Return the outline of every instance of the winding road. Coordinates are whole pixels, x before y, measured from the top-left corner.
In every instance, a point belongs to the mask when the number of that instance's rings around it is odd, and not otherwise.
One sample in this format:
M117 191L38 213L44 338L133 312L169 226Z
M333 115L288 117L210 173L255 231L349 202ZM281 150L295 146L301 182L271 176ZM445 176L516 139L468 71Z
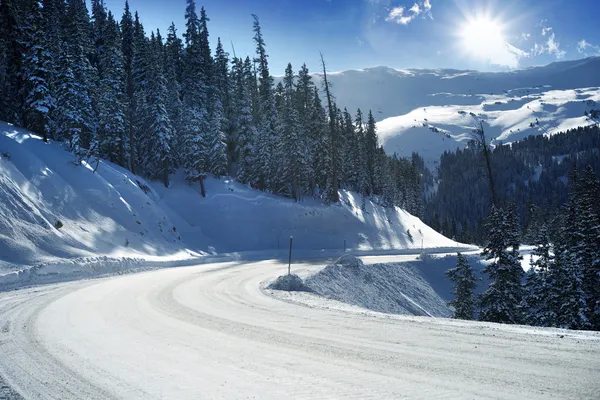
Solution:
M436 398L503 398L526 399L546 398L597 399L600 392L600 334L531 328L439 319L352 312L333 308L309 306L271 296L263 285L287 268L276 260L247 263L225 263L166 269L94 280L73 282L0 293L0 374L9 385L26 399L134 399L341 398L345 399ZM376 262L378 257L370 257L368 262Z

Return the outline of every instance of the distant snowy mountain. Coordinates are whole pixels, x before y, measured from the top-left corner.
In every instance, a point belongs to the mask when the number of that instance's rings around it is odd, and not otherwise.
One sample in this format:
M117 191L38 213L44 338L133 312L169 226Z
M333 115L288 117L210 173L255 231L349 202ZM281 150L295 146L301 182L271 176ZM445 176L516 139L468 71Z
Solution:
M208 253L286 249L290 235L294 236L294 248L301 250L344 249L344 240L349 249L390 249L432 247L457 247L456 243L434 231L415 217L398 208L388 209L367 201L363 210L361 206L362 198L352 192L340 191L342 201L339 205L327 206L316 200L298 202L251 189L229 179L206 179L207 198L203 198L197 185L189 185L178 172L167 189L159 182L149 182L114 164L104 161L78 166L73 163L74 155L68 152L58 143L44 143L40 138L10 124L0 122L0 274L34 265L75 258L104 256L145 258L170 256L187 258Z
M397 70L385 67L368 68L328 74L339 107L346 107L352 112L371 109L377 121L380 140L387 152L406 156L417 150L430 165L434 165L443 151L463 147L475 122L469 113L474 113L483 121L489 140L511 142L533 134L552 133L587 124L583 112L595 106L600 99L600 56L587 59L552 63L546 66L499 73L453 70L445 69L433 70L417 69ZM320 80L320 75L316 73L316 80Z

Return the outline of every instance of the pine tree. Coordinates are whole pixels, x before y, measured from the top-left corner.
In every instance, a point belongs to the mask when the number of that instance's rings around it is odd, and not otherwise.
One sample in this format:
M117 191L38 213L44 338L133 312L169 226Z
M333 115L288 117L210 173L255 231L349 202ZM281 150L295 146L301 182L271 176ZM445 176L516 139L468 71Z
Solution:
M55 100L50 88L50 80L53 73L53 66L52 57L44 34L42 14L40 4L36 1L31 1L24 24L21 28L20 37L22 56L19 77L22 83L21 92L23 103L21 107L22 117L25 127L35 132L42 134L43 140L47 142L50 129L50 123L51 114L55 106Z
M209 98L207 90L205 73L207 66L205 66L206 49L202 45L202 29L200 20L197 14L194 0L187 0L186 16L186 31L185 35L186 48L184 57L182 97L183 104L181 129L186 151L184 157L184 163L186 170L186 179L192 182L199 182L203 196L205 196L204 180L207 172L209 144L207 138L209 130L209 114L207 106Z
M100 152L101 156L122 166L127 166L127 141L126 130L124 72L119 28L111 12L108 12L106 23L103 27L104 36L102 40L103 51L99 55L99 60L98 64L101 70L100 87L98 99L98 131Z
M143 152L149 141L149 125L152 119L148 112L150 108L148 104L148 84L149 56L148 52L149 42L146 36L144 28L136 11L134 18L133 31L133 52L131 68L133 91L133 137L130 137L130 154L135 160L133 164L136 172L143 167L140 163L143 158Z
M254 160L257 164L257 184L259 188L273 190L277 188L279 178L277 175L277 160L274 154L279 147L279 143L280 139L277 135L276 127L277 125L277 116L273 86L273 78L270 74L268 63L268 56L266 52L266 45L262 33L258 17L253 14L254 22L253 28L256 47L256 57L254 61L258 64L258 90L257 113L255 116L255 122L257 125L257 134L255 158Z
M363 195L363 202L365 201L364 196L369 195L368 184L368 172L366 158L366 143L364 125L363 116L361 110L358 109L354 120L354 124L356 131L356 139L358 143L357 147L358 157L357 163L359 166L357 180L357 191Z
M586 314L592 329L600 330L600 215L598 211L598 196L600 192L600 184L591 166L587 166L579 181L576 195L578 199L577 204L578 223L576 229L577 241L574 249L578 267L582 270L587 306Z
M229 70L229 54L224 51L220 38L218 38L215 52L213 72L213 83L216 94L216 101L221 103L216 107L221 107L223 111L220 123L222 132L225 134L227 149L227 163L229 167L233 161L235 152L235 141L232 121L232 117L231 90L232 92Z
M367 196L375 193L377 182L376 174L377 176L377 159L376 155L378 146L378 141L376 131L376 124L371 111L369 111L367 123L365 131L363 148L364 154L364 159L366 167L366 181L367 186L366 191Z
M323 83L326 95L329 120L329 157L329 161L327 173L328 177L327 184L325 192L327 201L335 203L339 201L339 196L338 192L339 184L339 163L340 161L338 153L339 149L339 130L337 114L338 110L334 102L327 77L327 69L323 55L321 53L321 61L323 73Z
M547 228L543 225L536 240L537 247L533 250L531 261L531 268L526 272L525 294L523 308L527 315L525 316L527 324L541 326L552 326L556 318L555 310L552 306L552 302L550 292L550 283L549 272L553 268L554 258L551 252L552 250L548 233ZM537 256L537 260L533 261L533 256Z
M520 264L518 227L512 209L507 212L492 205L489 221L489 242L481 254L488 260L493 260L484 269L491 282L487 290L482 294L480 308L480 319L485 321L516 324L522 322L520 306L523 299L523 292L521 280L523 274L523 270Z
M304 63L298 73L294 98L298 124L297 123L298 134L302 141L303 151L304 175L304 181L301 185L304 192L310 194L314 194L316 184L315 179L316 172L314 168L316 155L315 150L314 136L311 131L313 109L314 105L313 98L315 87L308 69Z
M313 145L312 153L314 154L313 165L315 183L321 192L325 192L329 177L330 165L332 161L330 151L331 147L330 142L331 138L329 134L327 116L326 112L322 105L317 88L314 88L313 97L313 102L310 131L311 133L311 142Z
M169 186L169 175L173 170L172 152L171 147L173 131L166 106L167 98L167 91L163 65L165 57L160 32L157 31L157 37L152 32L149 53L148 84L147 88L148 96L149 110L148 139L144 153L144 169L148 177L152 179L161 178L166 188Z
M179 167L184 164L183 154L185 145L182 133L182 110L183 104L181 100L181 91L183 42L177 35L176 26L172 23L169 28L165 45L165 74L167 94L166 105L167 110L173 131L173 135L171 139L172 158L174 166Z
M134 23L132 15L130 11L128 1L126 0L124 12L120 23L122 40L121 43L121 48L123 56L123 62L125 86L125 98L128 138L128 152L127 157L129 160L129 168L131 172L136 173L136 156L135 149L136 145L135 134L135 106L134 91L133 68L134 42Z
M19 35L17 33L21 26L19 23L22 19L18 0L3 0L0 4L0 94L0 120L8 121L17 124L21 124L19 85L20 52Z
M96 139L96 113L93 106L94 85L89 84L97 81L97 72L88 59L88 54L93 53L90 34L89 16L84 2L76 0L68 0L64 21L65 33L63 46L58 64L56 112L55 116L57 136L68 141L71 149L76 155L79 161L85 158L98 156L98 147Z
M305 148L300 141L299 123L299 119L296 108L295 89L294 74L290 63L286 68L282 86L283 94L282 105L279 112L280 118L279 126L281 127L279 135L281 138L281 156L284 160L282 169L283 179L286 182L289 189L289 193L293 199L298 200L300 195L300 188L304 186L304 182L306 178L306 163L307 156L304 150Z
M474 320L475 304L474 290L476 286L476 279L473 270L468 261L461 253L457 253L457 263L456 267L449 270L445 273L454 284L453 294L455 296L453 300L449 302L450 306L454 307L454 311L453 318L469 320Z

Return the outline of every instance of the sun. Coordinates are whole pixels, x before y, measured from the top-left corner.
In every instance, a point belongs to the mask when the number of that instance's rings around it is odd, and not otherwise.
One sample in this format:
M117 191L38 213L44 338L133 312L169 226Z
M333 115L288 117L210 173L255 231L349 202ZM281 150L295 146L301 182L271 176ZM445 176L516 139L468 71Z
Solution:
M502 24L486 16L476 16L478 17L469 18L461 25L460 36L462 39L462 46L467 53L478 58L489 59L490 53L499 47L503 47L506 42L504 37Z

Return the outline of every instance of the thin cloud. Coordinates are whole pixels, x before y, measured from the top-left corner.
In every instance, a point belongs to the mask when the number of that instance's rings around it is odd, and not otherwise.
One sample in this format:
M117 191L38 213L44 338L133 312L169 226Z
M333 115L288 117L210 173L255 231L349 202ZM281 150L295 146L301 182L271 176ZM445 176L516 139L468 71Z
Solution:
M536 56L544 54L554 55L558 59L562 59L566 56L566 51L562 50L559 42L557 41L555 33L552 27L547 25L547 20L542 20L536 25L542 28L541 33L541 37L547 38L544 43L540 45L536 42L530 53Z
M584 39L580 40L582 41L577 42L577 48L579 53L585 55L583 56L587 57L590 55L600 55L600 46L594 45Z
M415 2L408 10L405 6L400 6L394 7L390 10L385 20L387 22L391 22L403 25L407 25L420 15L433 19L431 11L432 8L430 0L426 0L422 1Z

